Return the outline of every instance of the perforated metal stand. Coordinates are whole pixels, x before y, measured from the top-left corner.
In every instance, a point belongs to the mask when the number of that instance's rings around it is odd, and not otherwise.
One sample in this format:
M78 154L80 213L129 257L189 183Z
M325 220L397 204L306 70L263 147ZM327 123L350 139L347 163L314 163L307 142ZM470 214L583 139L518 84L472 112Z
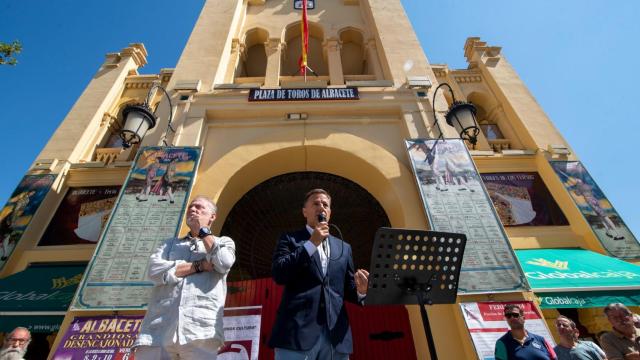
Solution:
M376 233L372 255L368 293L365 301L366 305L419 304L423 323L432 360L438 360L425 305L440 304L452 304L456 302L459 275L467 236L463 234L404 229L380 228Z

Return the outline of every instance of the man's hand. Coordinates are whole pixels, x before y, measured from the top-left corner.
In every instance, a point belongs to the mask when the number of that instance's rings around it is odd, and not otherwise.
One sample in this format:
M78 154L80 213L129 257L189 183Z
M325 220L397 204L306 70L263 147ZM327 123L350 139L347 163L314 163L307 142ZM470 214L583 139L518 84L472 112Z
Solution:
M201 265L204 272L210 272L214 270L214 267L212 263L208 261L204 260L203 260Z
M316 225L316 226L311 236L310 240L315 246L319 246L323 240L329 236L329 224L326 222L321 222Z
M365 295L367 294L368 286L368 280L369 274L366 270L360 269L358 270L357 270L354 277L356 285L357 292L360 294Z
M198 234L199 230L203 227L207 227L209 224L209 219L206 218L202 216L192 215L194 216L188 216L186 222L188 226L193 233Z

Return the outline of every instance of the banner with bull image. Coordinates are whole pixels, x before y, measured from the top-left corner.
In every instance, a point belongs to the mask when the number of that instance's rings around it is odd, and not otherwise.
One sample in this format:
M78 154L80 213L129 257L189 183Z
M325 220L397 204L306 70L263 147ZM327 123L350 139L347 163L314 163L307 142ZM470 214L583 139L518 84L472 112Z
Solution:
M464 142L459 139L414 139L406 141L406 146L422 199L431 230L466 234L467 242L463 260L458 289L459 293L484 293L522 291L528 288L527 283L489 196Z
M635 259L640 258L640 244L638 240L626 225L623 220L580 161L551 161L550 164L560 179L596 236L608 253L616 257L624 259Z
M0 270L2 269L18 243L44 198L49 191L56 177L54 174L44 174L40 175L26 175L18 185L5 205L0 211Z

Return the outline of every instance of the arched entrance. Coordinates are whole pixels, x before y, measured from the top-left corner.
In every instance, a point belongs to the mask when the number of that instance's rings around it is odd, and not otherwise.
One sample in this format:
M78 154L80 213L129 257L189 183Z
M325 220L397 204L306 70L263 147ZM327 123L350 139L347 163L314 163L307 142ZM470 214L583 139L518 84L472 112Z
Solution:
M379 227L390 226L389 218L380 203L363 187L343 177L327 173L305 171L278 175L262 182L245 193L233 206L226 218L219 233L232 237L236 245L236 262L229 275L228 292L226 304L227 308L234 307L261 306L260 359L273 359L273 350L266 345L276 316L276 311L282 295L282 287L275 284L271 278L271 259L277 241L281 233L299 229L304 226L304 219L301 212L304 193L314 188L323 188L332 195L332 223L340 228L343 238L351 245L356 268L369 269L371 252L375 233ZM362 307L346 303L354 338L354 352L350 358L354 360L399 358L410 360L416 358L412 332L407 310L402 305L388 306ZM339 235L333 228L332 234Z
M221 234L229 236L235 240L237 260L233 270L230 274L230 281L257 279L271 277L271 257L277 240L282 233L299 229L304 226L304 219L301 212L303 197L306 192L314 188L323 188L332 195L332 222L341 230L344 240L352 246L355 267L368 269L374 236L379 227L390 226L390 221L381 205L372 195L359 185L343 177L321 172L296 172L277 176L263 182L248 192L235 204L227 217L221 230ZM339 236L336 230L332 229L332 235Z

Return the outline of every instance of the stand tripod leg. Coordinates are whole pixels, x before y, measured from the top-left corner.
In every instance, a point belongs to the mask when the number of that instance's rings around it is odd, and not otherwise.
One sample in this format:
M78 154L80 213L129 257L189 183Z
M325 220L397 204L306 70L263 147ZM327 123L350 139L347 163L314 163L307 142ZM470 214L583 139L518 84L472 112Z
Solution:
M423 324L427 340L430 356L431 360L438 360L438 359L435 347L435 343L434 343L427 312L425 307L424 296L420 290L416 294L418 299L418 303L420 307L420 310L422 317Z

